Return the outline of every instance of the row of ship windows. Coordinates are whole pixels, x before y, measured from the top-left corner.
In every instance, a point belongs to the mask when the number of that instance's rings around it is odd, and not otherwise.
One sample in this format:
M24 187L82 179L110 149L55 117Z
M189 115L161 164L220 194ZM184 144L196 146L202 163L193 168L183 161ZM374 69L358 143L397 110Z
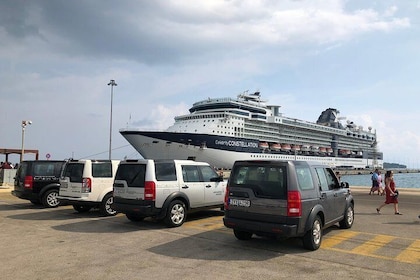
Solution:
M260 127L253 125L247 125L247 129L248 133L244 135L244 128L240 128L236 126L232 128L234 128L234 132L231 132L232 126L227 126L217 125L217 128L223 129L221 131L217 130L213 130L213 133L225 135L238 136L249 136L254 137L261 138L262 135L268 139L270 139L275 143L278 139L278 132L276 131L272 132L268 132ZM290 137L289 141L299 142L303 143L305 139L309 141L309 137L297 137L294 135ZM312 136L310 138L311 141L319 137L321 142L325 139L316 133L307 133ZM342 143L346 142L346 144L350 145L354 144L349 141L345 141L344 139L340 139ZM255 133L253 135L252 131Z
M217 120L224 119L228 119L243 120L243 118L239 117L232 116L228 116L224 114L219 114L215 115L208 115L190 116L179 118L175 118L179 121L192 122L202 122L200 121L209 122L213 122Z
M260 126L254 125L249 125L248 123L247 127L250 129L253 129L259 132L268 136L274 136L278 134L278 131L268 132L264 129L263 130L261 124ZM209 120L203 119L205 120L199 120L189 121L193 123L202 121L205 122L212 122L216 121L213 119ZM217 128L226 129L231 129L231 127L227 126L219 126L218 124ZM236 123L232 122L232 125L239 126L243 126L243 124L241 123ZM364 138L366 136L362 136L354 134L353 133L353 137ZM313 133L307 132L310 134L314 137L318 136L317 133ZM233 133L224 132L224 134L231 134ZM232 117L230 118L234 119L238 119L240 118ZM272 129L272 127L267 126L266 128ZM374 138L366 137L366 139L372 139ZM230 124L230 120L225 123ZM197 117L195 118L199 119L201 118ZM350 136L349 132L347 135ZM194 118L192 117L187 117L190 118ZM205 125L206 124L202 125L205 126ZM321 138L323 138L322 135Z
M215 115L210 115L192 116L184 117L183 120L191 120L188 122L202 122L200 121L209 122L214 122L216 117L217 118L224 118L227 116L224 114L213 114ZM328 127L317 126L310 124L304 124L300 122L299 123L302 127L314 128L329 132L336 131ZM351 136L364 139L370 140L374 140L374 137L372 137L364 135L356 134L352 134L348 132L346 136ZM283 123L287 123L289 124L296 125L297 123L295 122L291 122L283 119ZM230 119L238 119L242 120L242 118L238 117L230 116ZM275 119L277 123L281 123L281 119L275 118L277 119ZM233 125L244 125L240 123L236 124L232 122ZM229 120L226 124L230 124ZM255 126L258 127L260 126Z
M283 155L279 156L280 155L263 154L259 154L255 155L256 154L251 154L251 158L266 159L280 159L293 160L295 159L295 155L291 155L287 156ZM303 157L299 156L299 159L302 160L313 161L314 159L314 157ZM332 161L332 159L330 158L325 158L322 160L327 161Z

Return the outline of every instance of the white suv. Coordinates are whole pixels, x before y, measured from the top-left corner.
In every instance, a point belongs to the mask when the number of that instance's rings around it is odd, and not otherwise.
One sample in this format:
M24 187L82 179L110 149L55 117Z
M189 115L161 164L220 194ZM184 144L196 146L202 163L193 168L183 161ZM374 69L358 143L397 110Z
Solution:
M204 208L222 208L226 189L226 184L223 180L208 163L201 162L197 162L190 160L158 160L142 159L140 160L125 160L120 163L115 179L114 186L114 202L113 206L115 210L126 214L127 218L132 221L140 221L147 217L153 217L160 220L164 220L169 227L174 227L181 226L186 219L187 211L194 210L200 210Z
M112 192L113 190L113 182L120 160L92 160L84 159L82 160L69 160L65 165L60 180L60 186L58 199L67 204L71 204L76 211L81 212L86 212L94 207L99 208L101 215L108 216L115 215L117 212L112 208L113 198Z

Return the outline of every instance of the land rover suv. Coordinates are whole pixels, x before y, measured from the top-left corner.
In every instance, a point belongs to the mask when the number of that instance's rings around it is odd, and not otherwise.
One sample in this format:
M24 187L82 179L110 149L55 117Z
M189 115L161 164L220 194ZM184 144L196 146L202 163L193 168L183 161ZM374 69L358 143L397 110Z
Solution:
M45 160L27 160L29 161L24 161L19 165L14 182L14 189L12 193L14 196L31 201L34 204L41 204L45 207L49 207L50 208L59 206L60 202L57 198L59 190L59 179L62 168L65 161Z
M186 219L188 211L197 210L201 210L205 208L222 208L224 203L224 199L226 187L226 182L215 171L208 163L201 162L197 162L190 160L160 160L142 159L140 160L126 160L121 162L118 168L114 184L114 203L113 207L118 211L126 214L127 218L132 221L140 221L147 217L152 217L158 220L162 220L170 227L177 227L182 225Z
M113 200L113 182L120 160L95 160L85 159L77 160L71 159L65 163L60 181L59 199L67 204L72 205L75 210L81 213L89 211L93 208L98 208L102 216L112 216L118 213L112 208Z
M354 201L347 183L340 183L330 167L314 162L294 161L236 161L233 166L228 183L225 199L225 215L223 219L225 227L232 228L237 239L242 240L251 239L253 234L274 237L302 237L304 247L310 250L315 250L320 247L323 234L323 229L339 222L340 228L349 228L353 225L354 217Z

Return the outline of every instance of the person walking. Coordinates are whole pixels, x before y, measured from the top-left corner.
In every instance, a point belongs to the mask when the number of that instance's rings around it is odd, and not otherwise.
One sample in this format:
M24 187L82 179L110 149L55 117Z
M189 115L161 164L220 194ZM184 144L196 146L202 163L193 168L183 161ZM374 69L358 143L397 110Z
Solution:
M381 196L385 195L385 193L383 181L382 176L380 171L378 171L377 182L378 180L378 195L380 194Z
M388 170L385 175L385 193L386 199L385 197L385 202L377 208L376 209L377 213L380 214L380 212L381 208L388 204L394 203L394 211L395 215L403 215L399 212L398 205L398 190L396 189L395 182L393 178L393 172L389 170Z
M379 171L380 170L376 169L375 170L373 173L371 178L372 184L369 194L370 195L375 193L375 191L378 191L378 196L380 191L379 188L379 181L378 183L379 175Z

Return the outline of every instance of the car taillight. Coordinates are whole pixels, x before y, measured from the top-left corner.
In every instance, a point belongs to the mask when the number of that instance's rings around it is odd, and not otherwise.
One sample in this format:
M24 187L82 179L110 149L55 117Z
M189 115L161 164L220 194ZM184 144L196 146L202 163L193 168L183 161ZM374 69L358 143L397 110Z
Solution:
M287 215L291 217L296 217L301 216L302 212L301 194L300 193L299 191L290 191L288 192L287 209Z
M145 182L144 191L144 198L145 200L149 200L154 201L156 198L156 187L155 182L151 181L147 181Z
M91 191L91 187L92 187L91 183L91 179L89 178L83 178L82 183L82 187L81 192L84 193L90 193Z
M226 187L224 201L224 209L227 210L228 210L228 206L229 194L229 186L227 185Z
M28 189L32 189L33 187L33 176L25 176L24 181L24 188Z

